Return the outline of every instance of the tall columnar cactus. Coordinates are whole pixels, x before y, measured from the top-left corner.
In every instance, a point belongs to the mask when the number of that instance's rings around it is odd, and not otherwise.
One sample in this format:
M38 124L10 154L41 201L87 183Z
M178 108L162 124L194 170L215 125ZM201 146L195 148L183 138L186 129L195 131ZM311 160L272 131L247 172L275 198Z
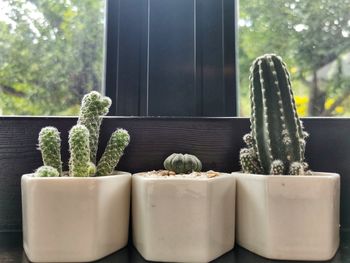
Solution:
M91 169L89 141L89 133L88 129L84 126L80 124L73 126L69 133L69 145L70 153L69 168L69 172L70 176L80 177L89 176L90 170Z
M111 136L104 153L98 163L97 168L96 176L103 176L111 174L118 163L120 159L123 154L125 148L126 148L130 141L130 137L127 131L123 129L117 129Z
M46 128L42 128L39 134L39 150L41 151L43 162L45 166L50 166L54 168L58 171L59 175L61 175L62 171L62 165L60 147L61 149L61 141L59 131L54 127L44 127Z
M251 133L246 135L244 139L248 147L247 150L241 150L241 162L243 171L247 173L278 174L289 174L298 175L303 174L306 166L303 162L305 149L305 139L308 135L303 130L302 124L298 117L291 87L290 76L285 64L280 57L273 54L267 54L257 58L254 62L250 70L251 112ZM248 170L244 167L250 167Z
M90 135L90 161L96 165L96 155L98 146L99 134L101 124L102 120L102 116L106 115L108 113L111 102L110 98L102 96L101 94L95 91L92 91L84 96L83 98L79 116L78 123L79 124L86 126L89 131Z

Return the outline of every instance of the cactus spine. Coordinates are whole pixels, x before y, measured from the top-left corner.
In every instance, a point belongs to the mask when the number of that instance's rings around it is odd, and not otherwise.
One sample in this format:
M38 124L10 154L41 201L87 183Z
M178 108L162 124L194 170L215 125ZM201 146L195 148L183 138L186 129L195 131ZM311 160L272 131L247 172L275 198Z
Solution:
M251 104L251 134L247 136L249 143L246 138L245 140L251 152L250 160L256 155L254 161L258 161L259 167L253 169L254 173L273 174L281 172L280 174L304 174L303 164L305 148L305 139L307 135L303 130L302 124L298 117L291 87L290 76L285 64L280 57L272 54L268 54L257 58L252 64L250 78ZM244 172L252 173L245 169L248 161L246 155L244 160L241 157L241 162ZM298 166L294 163L300 164L298 169L292 167Z
M124 149L126 148L130 141L130 137L127 131L123 129L117 129L111 136L107 145L104 153L98 163L96 175L99 176L103 176L111 174L118 163L120 159L123 154Z
M57 169L53 167L49 166L42 166L36 170L34 174L35 177L58 177L60 175Z
M106 115L108 113L111 102L110 98L102 96L101 94L95 91L92 91L84 96L83 98L78 121L78 124L85 125L89 131L90 137L89 139L90 143L90 161L96 165L96 157L98 145L99 135L100 128L102 120L102 116Z
M70 176L82 177L89 176L89 172L91 168L90 161L89 135L88 129L84 125L77 125L73 126L69 133L69 145L70 153L69 168L69 172Z
M50 166L54 168L58 171L59 175L61 175L62 171L62 165L60 147L61 149L61 141L59 131L54 127L44 127L46 128L42 128L39 134L39 149L41 152L43 162L45 166L45 167Z

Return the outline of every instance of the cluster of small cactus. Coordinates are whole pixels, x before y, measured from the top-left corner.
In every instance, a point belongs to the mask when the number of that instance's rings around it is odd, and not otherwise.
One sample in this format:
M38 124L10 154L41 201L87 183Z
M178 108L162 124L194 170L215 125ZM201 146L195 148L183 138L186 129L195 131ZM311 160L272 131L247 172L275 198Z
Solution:
M302 122L299 120L291 87L290 75L285 64L280 57L273 54L266 54L256 59L253 63L250 69L251 119L251 132L245 135L243 139L247 147L240 150L240 161L243 172L253 174L290 175L302 175L307 174L308 166L304 161L304 156L307 133L303 131Z
M96 158L100 128L103 116L107 114L112 101L107 97L102 96L97 91L93 91L83 97L78 123L69 130L69 148L70 152L69 167L69 176L79 177L94 176L105 176L111 174L118 163L125 149L129 143L130 137L127 131L123 129L117 129L112 135L102 156L96 166ZM57 129L53 127L44 127L39 134L39 149L41 152L44 165L37 170L34 175L40 177L62 176L61 145L61 141L59 133Z
M173 153L165 159L164 163L164 168L167 170L172 171L178 174L185 174L193 172L200 172L202 169L202 164L201 162L196 156L189 154Z

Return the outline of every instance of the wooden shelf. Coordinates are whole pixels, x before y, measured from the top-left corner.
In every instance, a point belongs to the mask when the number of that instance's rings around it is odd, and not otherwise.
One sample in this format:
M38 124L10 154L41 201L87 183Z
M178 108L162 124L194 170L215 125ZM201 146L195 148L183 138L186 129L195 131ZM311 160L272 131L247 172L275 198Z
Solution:
M22 247L22 234L19 232L13 232L11 233L0 233L0 262L18 262L25 263L29 262ZM212 262L219 263L250 263L281 262L286 263L290 262L297 263L297 261L272 261L258 256L236 245L234 249ZM137 263L146 262L131 244L127 247L98 261L100 263L110 263L114 262L127 263ZM339 250L333 259L326 262L341 263L350 262L350 231L343 231L341 234L341 242Z

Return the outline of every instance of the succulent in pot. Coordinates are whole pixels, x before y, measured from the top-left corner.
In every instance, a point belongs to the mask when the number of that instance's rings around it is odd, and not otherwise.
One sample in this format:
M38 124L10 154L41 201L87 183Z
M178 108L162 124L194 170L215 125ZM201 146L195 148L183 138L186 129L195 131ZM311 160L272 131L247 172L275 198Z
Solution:
M303 175L308 172L308 166L304 161L304 157L307 134L303 129L303 125L298 116L291 86L291 82L289 73L285 64L280 57L268 54L255 60L251 68L250 82L251 100L251 132L247 134L243 137L247 147L242 149L240 153L240 159L243 172L257 174L269 174L276 175L280 174Z
M304 130L302 123L298 116L292 90L291 78L286 65L279 56L272 54L266 54L256 59L250 68L251 132L242 137L247 147L240 150L240 160L242 172L236 173L237 183L237 243L246 248L265 257L275 259L300 260L326 260L333 257L339 245L339 175L332 173L323 173L310 171L308 165L304 159L307 134Z
M69 166L69 176L77 177L100 176L104 176L112 174L130 140L130 136L126 130L120 128L113 132L109 140L105 150L97 165L96 160L96 155L98 147L98 141L100 128L102 121L102 116L107 115L111 102L109 98L101 96L98 92L93 91L83 97L78 123L69 130L69 149L70 153ZM41 152L44 165L49 166L57 170L59 176L63 176L62 170L61 151L61 141L59 131L54 127L43 127L39 134L39 149ZM35 173L36 177L41 174Z
M39 149L41 153L44 166L40 167L32 174L23 175L21 183L22 193L23 225L23 243L26 254L31 261L38 262L76 262L97 260L125 246L128 240L129 209L131 182L131 174L126 172L114 171L130 140L130 136L126 130L118 128L111 136L100 160L96 163L96 154L100 127L103 115L107 114L111 100L94 91L84 96L77 125L73 126L69 132L69 148L70 156L68 166L70 171L62 171L61 148L61 140L59 131L54 127L43 127L39 134Z
M201 162L196 156L189 154L174 153L167 157L164 162L164 168L170 171L174 171L174 172L179 174L183 173L186 174L192 172L200 172L202 169L202 164Z
M196 156L189 154L173 153L164 160L164 170L139 173L132 176L132 209L133 241L136 248L146 260L178 262L208 262L218 257L232 249L234 245L235 223L235 177L230 174L221 173L213 171L202 172L202 163Z

